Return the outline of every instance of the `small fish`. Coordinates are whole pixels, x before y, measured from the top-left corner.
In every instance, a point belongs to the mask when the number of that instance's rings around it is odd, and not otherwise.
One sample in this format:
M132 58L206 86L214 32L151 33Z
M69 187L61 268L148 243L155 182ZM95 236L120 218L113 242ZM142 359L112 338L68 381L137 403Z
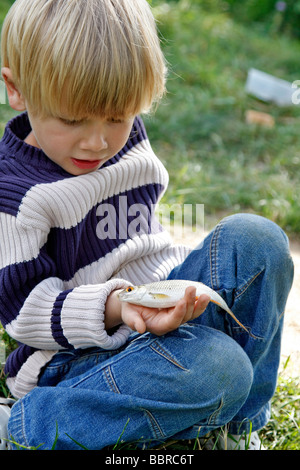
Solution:
M120 301L153 308L167 308L175 306L178 301L184 297L186 288L191 286L196 288L196 301L202 294L206 294L210 297L210 301L214 303L226 311L244 330L248 332L250 336L254 337L242 323L237 319L224 300L218 293L203 283L199 282L184 280L165 280L137 286L129 286L118 294Z

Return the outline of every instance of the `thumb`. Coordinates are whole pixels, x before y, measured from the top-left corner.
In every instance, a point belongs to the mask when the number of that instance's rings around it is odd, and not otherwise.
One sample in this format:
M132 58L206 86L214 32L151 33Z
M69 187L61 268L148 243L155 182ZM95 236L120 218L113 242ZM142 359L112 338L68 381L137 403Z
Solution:
M135 319L134 320L134 330L141 334L145 333L146 329L146 325L144 321L141 317L142 316L137 315Z
M123 306L122 314L122 318L123 322L127 325L133 330L137 331L138 333L143 334L146 330L146 325L140 313L131 305L127 303L124 303Z

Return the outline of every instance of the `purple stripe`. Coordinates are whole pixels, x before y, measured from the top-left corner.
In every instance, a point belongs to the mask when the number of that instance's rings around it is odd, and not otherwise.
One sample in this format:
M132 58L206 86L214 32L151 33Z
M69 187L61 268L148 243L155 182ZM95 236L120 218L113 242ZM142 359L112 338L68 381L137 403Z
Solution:
M64 348L71 349L75 348L69 343L67 339L64 335L62 326L61 325L61 311L65 300L67 296L73 289L69 289L60 293L56 299L52 312L51 321L51 325L52 335L54 339L58 344Z
M157 223L153 224L154 217L153 208L162 189L161 185L154 185L141 188L137 188L109 198L93 208L80 223L69 229L54 228L50 231L47 244L48 254L54 261L57 271L56 276L65 281L72 279L78 270L100 259L134 236L139 236L143 233L158 233L162 231L162 227ZM137 226L142 232L130 233L141 219L143 227ZM142 209L143 214L134 213L138 203ZM108 221L107 234L103 231ZM107 207L111 219L107 220ZM132 215L126 214L129 209L133 211Z
M21 344L18 348L11 352L6 361L4 371L5 374L8 374L8 377L15 377L17 374L19 370L24 363L33 353L37 351L37 349L23 344Z
M15 319L18 315L26 299L34 288L34 287L47 278L56 276L57 271L53 261L48 254L46 244L41 249L37 258L26 262L12 264L3 268L0 272L0 284L1 288L0 303L0 320L3 326L4 327Z

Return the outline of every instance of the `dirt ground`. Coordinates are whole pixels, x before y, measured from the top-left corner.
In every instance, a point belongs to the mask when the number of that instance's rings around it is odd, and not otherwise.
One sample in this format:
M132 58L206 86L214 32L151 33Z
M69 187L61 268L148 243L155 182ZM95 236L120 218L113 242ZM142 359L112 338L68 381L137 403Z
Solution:
M286 360L290 356L289 363L286 372L290 375L300 377L300 242L291 241L291 252L295 268L295 274L294 281L287 303L285 319L285 324L283 336L282 351L282 360Z
M300 377L300 241L290 241L291 253L295 267L295 274L294 281L287 303L285 317L285 322L283 336L281 356L281 371L283 367L289 357L287 365L284 372L284 376L296 377ZM198 236L191 230L185 228L184 239L182 238L180 230L176 230L172 234L175 243L183 243L192 247L195 247L199 240Z

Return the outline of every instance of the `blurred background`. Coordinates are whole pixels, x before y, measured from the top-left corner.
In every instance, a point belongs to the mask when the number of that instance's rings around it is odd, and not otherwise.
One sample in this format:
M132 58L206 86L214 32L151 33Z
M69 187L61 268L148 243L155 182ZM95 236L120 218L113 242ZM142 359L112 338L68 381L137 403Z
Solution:
M168 94L154 116L145 119L149 136L155 151L167 166L170 174L170 187L163 201L170 203L200 203L205 205L205 223L207 230L221 217L230 213L245 211L263 215L277 222L291 235L298 237L300 232L300 194L299 190L300 162L300 107L292 104L283 107L261 101L246 93L245 86L249 69L255 68L290 82L300 79L300 2L295 1L279 2L272 0L246 0L242 2L235 0L186 0L170 1L152 0L165 54L169 63ZM249 112L263 113L265 119L248 120Z
M162 202L169 204L204 204L205 218L205 228L209 229L224 215L242 211L260 214L272 219L280 225L294 238L298 238L300 233L300 106L292 103L282 107L270 102L264 102L247 93L245 87L249 69L255 68L291 83L300 79L300 1L248 0L150 0L157 21L163 48L169 65L168 92L155 114L144 118L151 143L156 153L167 166L170 176L170 186ZM0 107L0 130L1 136L6 122L13 112L3 103ZM0 0L0 23L13 0Z

